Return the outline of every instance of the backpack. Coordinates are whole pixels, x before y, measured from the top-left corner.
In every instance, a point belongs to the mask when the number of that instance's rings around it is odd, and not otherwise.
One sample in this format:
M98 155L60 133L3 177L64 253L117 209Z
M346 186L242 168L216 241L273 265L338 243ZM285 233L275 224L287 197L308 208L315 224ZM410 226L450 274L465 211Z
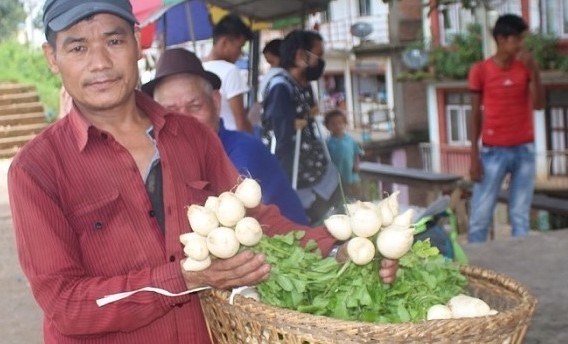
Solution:
M274 85L284 83L293 96L296 110L296 119L305 119L309 124L301 130L300 155L300 163L298 167L297 186L299 188L308 187L321 181L330 162L326 154L323 140L316 133L315 122L310 113L313 103L313 97L307 89L301 89L297 82L292 79L287 73L280 73L273 76L268 83L263 97L265 100L269 91ZM261 118L263 129L263 137L265 143L271 142L274 138L274 134L271 125L270 119L263 111Z

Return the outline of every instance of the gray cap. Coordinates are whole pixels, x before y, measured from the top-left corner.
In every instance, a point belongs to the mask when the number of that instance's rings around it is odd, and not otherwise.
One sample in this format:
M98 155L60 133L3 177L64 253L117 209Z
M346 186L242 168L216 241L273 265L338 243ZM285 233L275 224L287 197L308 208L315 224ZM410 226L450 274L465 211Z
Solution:
M47 35L48 28L55 32L58 32L65 29L83 19L98 13L108 13L116 15L132 23L138 23L132 11L132 6L129 0L47 0L44 5L43 22Z

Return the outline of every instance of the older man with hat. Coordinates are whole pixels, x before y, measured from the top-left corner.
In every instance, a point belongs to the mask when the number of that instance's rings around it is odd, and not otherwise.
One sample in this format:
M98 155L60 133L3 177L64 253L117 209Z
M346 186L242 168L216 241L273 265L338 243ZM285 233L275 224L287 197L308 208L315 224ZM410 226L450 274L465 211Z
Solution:
M218 135L228 156L241 174L250 176L260 182L262 190L262 200L264 204L275 204L284 216L293 221L300 224L308 225L308 220L297 194L291 187L288 178L277 160L258 139L247 133L226 129L219 110L221 101L219 90L221 82L216 74L204 70L201 62L194 53L181 48L173 48L165 51L158 60L155 79L142 86L142 90L153 96L156 101L168 109L193 116L206 125Z
M197 294L184 293L196 287L228 288L259 283L268 277L270 269L263 256L244 251L232 258L214 260L209 268L198 272L185 271L182 267L185 258L179 236L191 231L186 215L187 205L203 203L209 195L217 195L234 187L239 177L217 137L194 118L173 113L135 89L138 82L137 60L141 57L138 29L128 0L47 0L44 9L44 23L48 42L42 47L51 70L60 75L65 88L73 99L73 106L68 115L47 128L21 149L12 161L8 175L8 185L13 224L20 263L36 300L44 312L44 343L86 343L210 343L210 339ZM248 213L261 221L266 234L272 235L303 227L284 218L276 207L261 205ZM328 253L335 242L323 228L306 231L306 240L315 239L323 253ZM148 288L158 288L178 295L171 297L148 291L135 293L123 299L109 300L106 296ZM390 265L384 272L389 280L393 278L394 269ZM111 303L98 303L103 298Z

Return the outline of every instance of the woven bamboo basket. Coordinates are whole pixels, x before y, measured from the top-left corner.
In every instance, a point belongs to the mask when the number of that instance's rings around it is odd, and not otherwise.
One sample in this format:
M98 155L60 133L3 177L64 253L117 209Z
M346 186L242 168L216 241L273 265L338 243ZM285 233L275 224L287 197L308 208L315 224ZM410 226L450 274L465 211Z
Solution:
M224 344L247 343L323 344L338 343L482 343L521 344L536 306L536 300L526 288L507 276L488 270L471 266L464 266L461 271L468 279L468 290L470 294L486 301L491 307L499 311L498 315L474 318L424 321L416 323L380 324L341 320L297 312L260 303L240 296L236 296L234 305L229 305L229 291L209 290L201 294L201 303L212 336L215 342Z

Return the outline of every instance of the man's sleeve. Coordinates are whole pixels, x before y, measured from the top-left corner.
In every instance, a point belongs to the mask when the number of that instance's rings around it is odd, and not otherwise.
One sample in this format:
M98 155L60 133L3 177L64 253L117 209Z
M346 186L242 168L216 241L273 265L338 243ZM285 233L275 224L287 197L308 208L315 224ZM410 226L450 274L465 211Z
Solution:
M249 91L249 88L247 84L240 73L238 67L233 66L226 75L222 82L222 87L224 88L226 97L228 100L236 96L240 95Z
M483 88L483 77L484 77L482 73L482 62L474 64L470 70L468 77L468 87L470 91L475 92L482 92Z

